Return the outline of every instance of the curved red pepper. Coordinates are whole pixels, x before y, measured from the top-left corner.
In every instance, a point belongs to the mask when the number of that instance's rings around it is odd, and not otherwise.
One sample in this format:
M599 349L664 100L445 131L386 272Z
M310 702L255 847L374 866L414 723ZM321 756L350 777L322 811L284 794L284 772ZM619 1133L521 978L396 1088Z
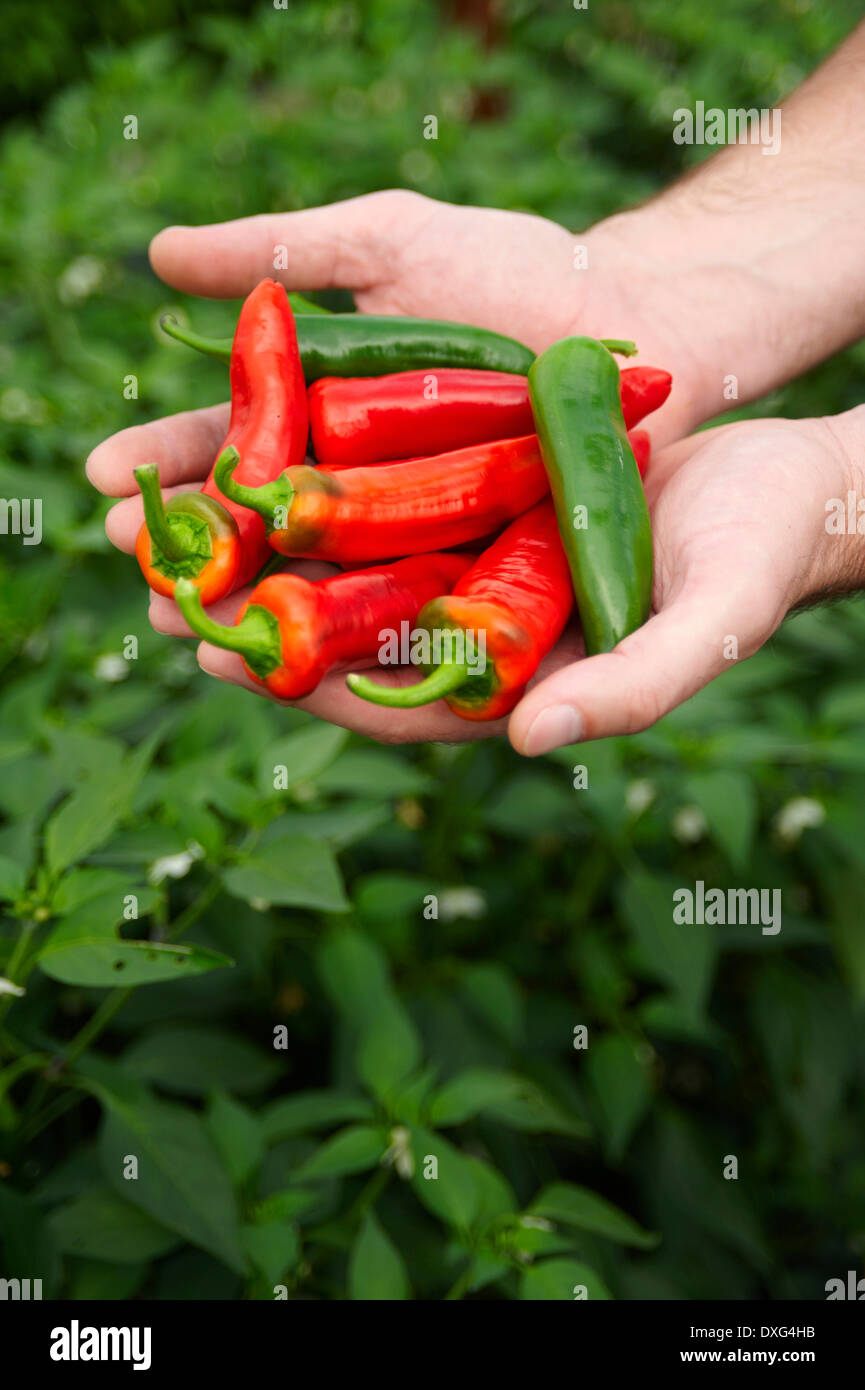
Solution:
M438 597L421 609L417 624L433 637L438 633L441 648L452 653L453 645L442 634L460 632L471 645L472 661L450 656L436 663L425 680L411 687L388 687L356 674L346 677L349 688L371 702L394 708L413 708L443 697L453 711L468 720L492 720L507 714L516 705L539 664L561 635L574 603L573 588L552 502L548 499L516 519L457 582L451 595ZM473 674L482 636L484 669Z
M537 503L549 490L535 435L497 441L439 455L396 464L330 471L325 467L298 466L287 470L273 482L257 489L238 484L233 480L234 464L229 460L218 462L215 475L223 494L239 504L257 509L265 520L271 546L282 554L349 562L380 559L448 548L488 535Z
M221 456L237 459L237 478L251 487L269 482L286 466L303 463L308 439L308 410L293 315L283 286L267 278L252 291L241 308L231 354L231 417ZM138 536L135 553L152 589L171 597L178 578L192 579L206 605L252 580L270 553L261 517L222 495L215 481L215 465L201 492L181 492L163 505L155 463L135 471L144 499L146 520Z
M489 441L525 435L534 430L526 377L482 370L440 368L410 371L371 378L321 378L308 389L308 402L312 444L317 462L327 466L356 466L438 454ZM621 396L626 427L631 427L666 401L673 381L668 371L638 365L621 371Z
M175 597L192 631L211 643L240 654L248 674L278 698L295 700L311 693L330 670L378 657L385 629L400 634L402 623L413 625L422 606L443 591L448 591L473 562L469 555L429 554L397 561L391 565L342 573L312 583L293 574L275 574L260 582L238 614L233 628L216 624L204 611L200 594L189 582L178 582Z

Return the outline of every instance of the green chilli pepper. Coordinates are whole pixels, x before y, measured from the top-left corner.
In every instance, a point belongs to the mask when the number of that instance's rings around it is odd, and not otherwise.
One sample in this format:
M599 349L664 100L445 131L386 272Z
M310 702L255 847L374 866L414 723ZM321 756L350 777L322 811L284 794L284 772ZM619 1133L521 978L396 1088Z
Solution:
M620 372L606 345L589 337L572 337L555 343L538 357L528 372L529 393L542 456L550 482L560 533L567 554L588 656L610 650L646 620L650 611L653 565L651 527L644 491L625 427L620 398ZM636 351L635 345L617 342L609 346L627 356Z
M430 366L470 367L524 375L534 360L534 353L514 339L469 325L399 316L377 316L353 313L337 314L297 312L296 325L303 371L307 384L325 376L346 377L377 376ZM159 320L164 331L171 337L203 353L228 362L233 339L208 339L180 326L170 314Z

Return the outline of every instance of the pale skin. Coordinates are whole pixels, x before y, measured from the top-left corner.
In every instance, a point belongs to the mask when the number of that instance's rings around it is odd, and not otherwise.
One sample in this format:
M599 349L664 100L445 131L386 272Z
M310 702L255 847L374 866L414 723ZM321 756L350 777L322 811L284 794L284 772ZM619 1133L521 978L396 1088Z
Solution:
M274 246L287 247L289 264L276 275L293 290L349 287L361 312L426 316L476 323L519 338L537 351L572 332L636 340L642 362L669 368L675 380L670 402L647 421L655 451L646 481L656 551L652 617L610 654L584 659L576 630L559 643L509 719L486 724L461 721L440 701L422 710L385 710L357 699L335 673L299 705L320 717L385 742L463 739L506 734L518 752L532 756L575 741L639 731L688 698L730 665L760 649L794 606L865 583L861 538L826 533L826 503L865 490L865 407L823 420L746 422L685 438L697 425L725 410L724 383L736 377L740 403L761 396L865 333L865 267L860 232L865 214L865 153L857 134L865 109L865 27L861 27L783 106L781 152L765 157L757 146L731 146L653 203L576 235L541 218L493 210L456 207L404 192L379 193L326 207L208 226L166 228L150 246L153 268L164 281L191 295L239 298L273 270ZM156 460L165 489L201 485L224 438L229 408L221 405L124 430L94 449L87 474L100 491L121 499L107 517L108 536L131 554L143 515L132 475L137 465ZM245 676L238 657L201 643L198 660L207 673L262 691ZM150 619L157 631L179 637L191 635L172 601L151 594ZM228 624L247 593L239 593L208 610ZM377 679L413 682L417 672L383 672ZM327 567L299 561L300 572L319 578ZM574 247L587 248L588 268L575 269Z

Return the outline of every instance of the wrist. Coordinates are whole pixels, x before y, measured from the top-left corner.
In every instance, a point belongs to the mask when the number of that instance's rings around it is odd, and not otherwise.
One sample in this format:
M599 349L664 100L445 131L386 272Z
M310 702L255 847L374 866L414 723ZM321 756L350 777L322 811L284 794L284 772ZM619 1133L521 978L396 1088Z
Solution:
M820 499L823 512L822 581L820 589L823 594L844 593L865 587L865 404L838 415L810 422L821 434L833 456L833 466L826 476L825 496Z

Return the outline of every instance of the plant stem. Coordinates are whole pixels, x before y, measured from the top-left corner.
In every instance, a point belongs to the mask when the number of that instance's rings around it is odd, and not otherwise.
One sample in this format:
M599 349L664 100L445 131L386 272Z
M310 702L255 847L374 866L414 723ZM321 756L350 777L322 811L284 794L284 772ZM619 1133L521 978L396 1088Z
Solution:
M15 977L25 957L30 938L38 923L33 919L28 919L22 922L12 953L4 969L5 978L14 984L19 985L23 982ZM10 994L0 997L0 1022L4 1018L12 1004L18 996Z
M473 1268L474 1260L470 1258L470 1261L444 1297L444 1301L450 1301L461 1300L464 1294L468 1292L470 1287Z

